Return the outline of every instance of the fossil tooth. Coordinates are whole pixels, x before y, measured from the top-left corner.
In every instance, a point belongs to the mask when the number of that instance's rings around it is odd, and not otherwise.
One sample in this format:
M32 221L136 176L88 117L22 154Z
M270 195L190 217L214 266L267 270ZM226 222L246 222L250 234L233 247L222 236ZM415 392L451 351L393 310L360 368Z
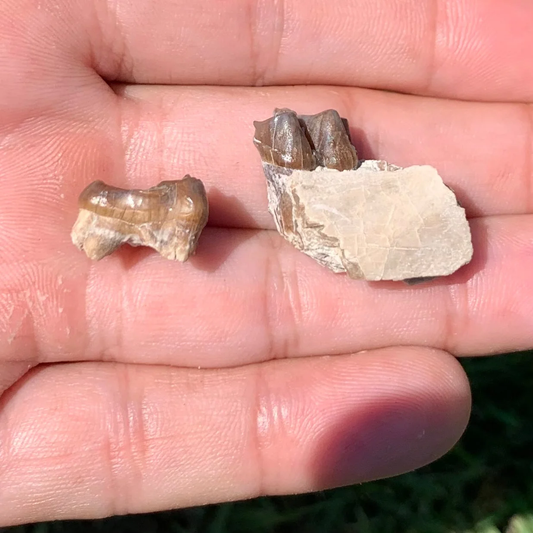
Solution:
M276 110L273 117L264 121L254 123L255 128L254 143L259 151L263 160L284 168L295 168L311 170L317 166L311 146L295 113L291 110L281 109Z
M195 251L199 237L208 220L208 202L203 182L188 175L181 180L164 181L155 186L145 190L137 189L129 190L110 186L101 181L96 181L87 186L79 196L79 214L71 233L72 242L92 260L99 260L110 254L123 244L127 243L133 246L147 246L157 250L164 258L181 261L186 261Z
M465 211L459 204L453 191L444 184L436 169L427 165L402 168L383 161L368 160L357 163L356 152L345 145L349 138L346 127L337 113L330 110L323 113L297 118L305 127L318 164L316 168L287 168L272 162L272 158L265 158L259 149L267 182L269 209L274 218L278 232L297 248L334 272L344 272L353 279L376 280L403 280L410 285L449 275L471 261L473 250L470 230Z
M357 167L358 159L356 151L354 147L351 143L347 122L343 121L336 110L330 109L315 115L301 116L298 118L304 123L311 140L318 166L340 170L351 170Z

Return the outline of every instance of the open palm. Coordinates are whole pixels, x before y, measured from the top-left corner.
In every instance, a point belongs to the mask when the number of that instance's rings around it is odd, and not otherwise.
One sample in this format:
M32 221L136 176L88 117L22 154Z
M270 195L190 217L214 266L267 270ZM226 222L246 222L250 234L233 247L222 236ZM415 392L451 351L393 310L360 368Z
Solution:
M0 524L156 510L260 495L300 492L394 475L432 461L451 447L466 426L470 407L469 384L453 355L474 355L522 349L533 346L533 195L532 191L533 3L516 0L339 0L236 0L210 1L4 0L0 5L0 513ZM449 278L414 287L396 283L366 283L333 274L287 244L277 233L267 209L265 181L253 142L253 121L268 118L275 107L289 107L304 115L335 107L351 123L353 140L362 158L381 158L398 165L432 163L457 194L471 220L475 251L473 262ZM164 260L151 250L126 248L93 264L69 242L79 192L96 178L116 186L144 188L188 173L204 180L212 212L195 257L184 264Z

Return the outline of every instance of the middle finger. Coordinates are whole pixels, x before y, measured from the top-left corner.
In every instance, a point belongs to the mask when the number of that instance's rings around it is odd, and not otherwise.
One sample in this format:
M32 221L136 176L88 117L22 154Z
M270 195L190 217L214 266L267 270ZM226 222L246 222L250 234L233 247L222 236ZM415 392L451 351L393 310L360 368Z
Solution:
M148 252L135 254L140 260L125 267L126 250L92 266L88 273L85 303L89 343L80 347L83 359L209 367L235 366L279 358L347 353L396 345L415 345L443 348L457 355L519 350L532 347L533 301L525 288L533 285L533 217L523 215L473 220L475 256L472 263L451 277L414 287L392 282L365 283L332 273L292 247L273 231L206 229L197 254L187 265L177 265ZM79 273L88 271L80 264Z
M162 176L175 177L187 172L200 177L210 190L211 214L210 223L217 226L274 228L273 221L267 211L266 188L259 156L253 144L253 121L267 119L275 107L289 107L302 114L310 114L334 107L350 122L353 143L363 159L384 159L397 165L430 164L436 167L446 183L455 190L469 217L532 212L532 203L528 192L532 184L530 159L531 147L531 107L524 104L495 104L452 101L352 88L312 87L272 88L263 89L120 86L118 104L121 118L126 165L124 178L117 177L119 186L123 178L132 187L148 187ZM242 209L232 209L237 199Z

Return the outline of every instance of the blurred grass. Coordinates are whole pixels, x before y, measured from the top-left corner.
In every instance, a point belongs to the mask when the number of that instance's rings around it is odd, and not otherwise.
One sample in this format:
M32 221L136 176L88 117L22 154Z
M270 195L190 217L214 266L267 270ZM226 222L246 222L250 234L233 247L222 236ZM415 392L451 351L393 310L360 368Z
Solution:
M533 351L496 357L461 360L472 384L474 405L470 425L462 439L452 451L439 461L417 471L391 479L301 496L261 498L250 501L193 508L180 511L112 518L94 521L54 522L0 529L1 533L94 533L98 532L197 533L271 533L275 532L326 533L533 533Z

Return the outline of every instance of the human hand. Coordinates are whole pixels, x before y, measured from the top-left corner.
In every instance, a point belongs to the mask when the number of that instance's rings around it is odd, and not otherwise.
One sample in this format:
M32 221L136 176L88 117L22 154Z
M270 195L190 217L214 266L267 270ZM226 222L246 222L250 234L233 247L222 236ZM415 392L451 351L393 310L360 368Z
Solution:
M461 435L470 413L469 386L455 355L474 355L523 349L533 345L533 303L528 293L533 281L533 226L531 186L532 4L515 1L305 1L148 2L5 0L0 6L0 231L0 344L0 525L64 518L86 518L156 510L271 494L301 492L395 475L430 462L448 450ZM304 115L334 107L349 120L359 156L385 159L397 165L432 163L455 191L470 217L475 250L473 262L449 278L410 288L402 284L357 282L327 271L279 237L267 211L265 181L253 142L253 121L268 118L275 107L289 107ZM188 173L205 181L212 214L195 258L184 264L166 261L150 250L125 248L100 262L92 263L69 242L80 190L97 178L117 186L144 188Z

